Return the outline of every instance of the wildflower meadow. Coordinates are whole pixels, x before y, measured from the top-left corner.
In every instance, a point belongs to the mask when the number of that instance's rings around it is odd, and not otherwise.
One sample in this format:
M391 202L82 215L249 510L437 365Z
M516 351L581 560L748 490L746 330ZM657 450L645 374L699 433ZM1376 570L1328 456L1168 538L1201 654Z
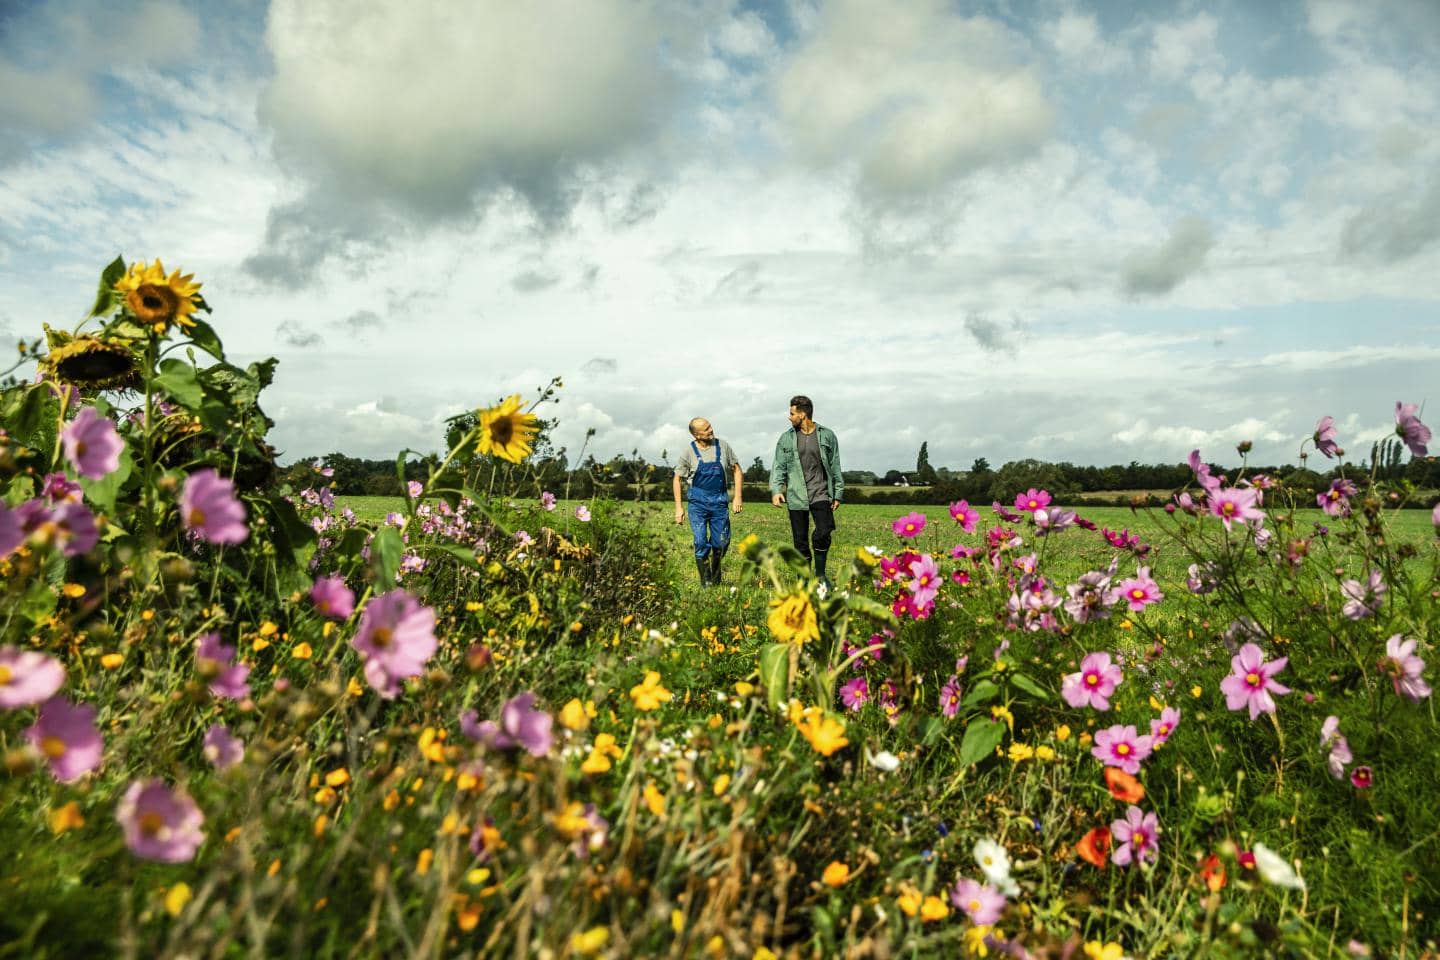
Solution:
M1196 450L1189 483L1160 508L1067 509L1038 488L1002 502L840 509L828 585L807 569L769 504L747 504L718 586L698 587L686 538L652 505L576 499L477 481L476 464L524 473L550 387L477 409L420 481L396 464L406 495L364 509L336 498L319 466L306 485L282 483L261 402L277 362L231 363L199 282L160 263L107 266L87 321L22 349L39 372L0 391L0 747L6 760L0 782L0 957L1089 957L1434 957L1440 943L1440 733L1434 695L1440 628L1440 508L1433 494L1353 468L1320 491L1213 461L1229 451ZM1313 435L1295 439L1306 456L1335 459L1383 437L1341 437L1320 409ZM1426 458L1432 432L1405 398L1394 407L1394 440Z

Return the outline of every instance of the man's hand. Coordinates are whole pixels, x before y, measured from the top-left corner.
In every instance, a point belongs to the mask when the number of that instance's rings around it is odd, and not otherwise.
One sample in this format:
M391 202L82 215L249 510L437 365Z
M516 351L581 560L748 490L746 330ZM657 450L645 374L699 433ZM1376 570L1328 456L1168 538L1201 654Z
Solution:
M733 513L737 514L741 512L743 507L743 501L738 497L733 500L732 509Z
M678 506L675 508L674 521L677 525L684 523L684 511L682 507Z
M784 506L784 496L779 493L772 494L772 505L778 508Z
M837 501L832 501L832 513L839 509L841 505L841 501L835 500Z

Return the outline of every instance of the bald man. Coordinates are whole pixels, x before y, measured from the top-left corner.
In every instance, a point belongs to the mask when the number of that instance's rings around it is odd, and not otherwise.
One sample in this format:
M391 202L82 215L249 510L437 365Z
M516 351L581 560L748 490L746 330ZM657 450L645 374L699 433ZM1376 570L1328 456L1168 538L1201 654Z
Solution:
M719 585L721 560L730 543L730 524L727 509L727 478L733 478L728 485L733 488L733 500L730 505L735 513L741 512L743 503L742 492L743 475L738 458L728 443L717 439L708 420L698 417L689 422L692 441L681 453L675 469L672 485L675 507L675 524L683 524L685 513L681 498L682 481L689 482L689 512L694 544L694 553L701 587Z

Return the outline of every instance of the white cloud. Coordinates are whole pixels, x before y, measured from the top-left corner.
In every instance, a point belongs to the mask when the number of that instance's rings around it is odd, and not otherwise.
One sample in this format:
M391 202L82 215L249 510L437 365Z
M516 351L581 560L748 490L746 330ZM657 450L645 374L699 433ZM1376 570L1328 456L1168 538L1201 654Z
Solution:
M1191 216L1183 218L1174 225L1167 240L1157 248L1132 254L1125 262L1123 280L1125 290L1132 295L1158 295L1168 293L1202 267L1214 241L1209 224L1204 218Z

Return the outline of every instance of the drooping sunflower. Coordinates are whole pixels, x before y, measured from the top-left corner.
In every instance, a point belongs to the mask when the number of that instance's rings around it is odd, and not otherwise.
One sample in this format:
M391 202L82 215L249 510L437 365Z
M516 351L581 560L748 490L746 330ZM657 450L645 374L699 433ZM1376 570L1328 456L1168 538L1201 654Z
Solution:
M182 275L178 269L167 276L162 261L158 259L148 266L143 261L132 264L129 270L116 284L116 290L125 295L125 303L140 322L151 327L157 333L164 333L172 322L188 327L195 326L191 316L197 308L193 298L203 285L192 282L194 274Z
M797 590L788 594L774 598L770 601L767 622L771 631L780 642L800 645L819 638L819 627L816 611L807 593Z
M57 381L85 390L113 389L118 390L137 388L139 384L139 372L135 355L125 344L95 337L83 336L53 347L41 362L42 369Z
M478 449L481 454L492 455L513 463L518 463L531 453L535 436L539 429L535 414L520 411L521 398L517 393L503 401L499 406L479 411L480 423Z

